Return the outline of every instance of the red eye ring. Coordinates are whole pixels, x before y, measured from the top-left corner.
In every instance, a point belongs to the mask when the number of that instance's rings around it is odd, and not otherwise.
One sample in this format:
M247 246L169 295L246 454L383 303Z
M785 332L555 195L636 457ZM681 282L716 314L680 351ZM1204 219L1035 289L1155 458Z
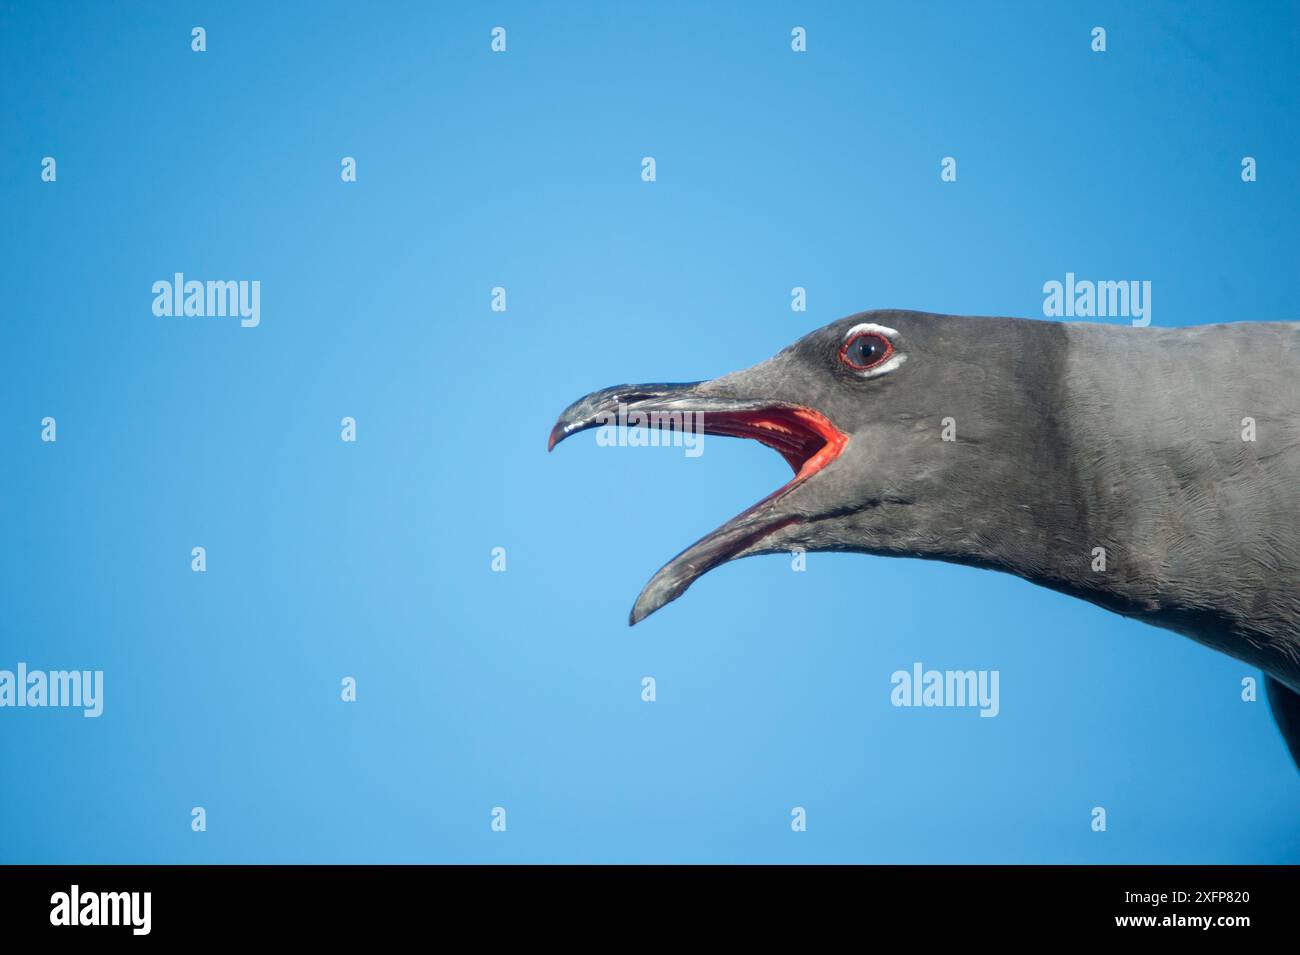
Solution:
M864 371L877 367L889 359L894 353L893 344L887 337L877 332L863 331L846 340L839 350L839 358L846 366L856 371ZM870 339L871 350L867 350L863 341ZM865 363L855 362L854 357L866 358ZM850 356L852 348L854 355Z

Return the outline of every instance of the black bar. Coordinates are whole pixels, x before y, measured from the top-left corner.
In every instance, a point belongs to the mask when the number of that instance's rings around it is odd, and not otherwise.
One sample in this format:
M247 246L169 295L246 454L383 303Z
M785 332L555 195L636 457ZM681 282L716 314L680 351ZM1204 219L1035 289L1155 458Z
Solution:
M534 941L591 934L611 940L610 931L668 940L664 932L700 923L738 938L809 927L850 931L860 939L899 929L918 939L957 935L986 942L1003 938L1064 938L1099 934L1172 937L1195 933L1227 941L1288 930L1294 918L1298 870L1285 866L984 867L980 866L637 867L211 866L12 866L0 868L0 913L7 938L32 935L92 944L115 936L184 941L292 939L382 939L415 932L419 938L471 929L484 939L523 930ZM70 922L75 884L79 919L118 916L119 925L52 925L52 919ZM144 895L102 897L100 893L149 893L148 932L144 934Z

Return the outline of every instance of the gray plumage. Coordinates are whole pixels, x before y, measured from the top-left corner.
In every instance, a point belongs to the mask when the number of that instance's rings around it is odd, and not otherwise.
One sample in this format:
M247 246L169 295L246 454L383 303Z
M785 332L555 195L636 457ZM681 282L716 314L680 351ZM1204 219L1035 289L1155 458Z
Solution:
M633 623L677 597L699 576L728 559L794 548L929 558L1000 570L1184 635L1261 669L1271 678L1269 697L1292 752L1300 763L1300 476L1300 323L1238 323L1172 329L956 316L889 310L853 315L813 332L765 362L711 381L682 385L619 386L586 396L565 411L552 434L552 442L597 424L619 403L636 410L702 411L706 432L753 435L783 451L797 470L825 443L825 435L802 432L790 409L813 409L848 437L840 453L683 552L651 579L633 611ZM845 335L867 322L885 328L900 363L885 372L858 372L844 363Z

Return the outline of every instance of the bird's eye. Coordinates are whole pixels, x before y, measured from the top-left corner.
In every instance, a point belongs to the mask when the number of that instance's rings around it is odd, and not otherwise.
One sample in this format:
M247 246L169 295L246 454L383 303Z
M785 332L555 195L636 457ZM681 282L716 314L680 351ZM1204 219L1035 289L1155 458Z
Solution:
M889 358L893 351L892 343L884 336L874 332L863 332L852 337L841 347L839 355L841 361L856 371L864 371L877 366Z

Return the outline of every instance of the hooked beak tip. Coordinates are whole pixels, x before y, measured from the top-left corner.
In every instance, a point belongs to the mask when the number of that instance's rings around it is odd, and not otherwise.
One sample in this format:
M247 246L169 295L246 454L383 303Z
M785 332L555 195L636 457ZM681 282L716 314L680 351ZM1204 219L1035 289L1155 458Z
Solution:
M548 437L547 446L547 452L549 453L553 451L555 447L564 436L564 428L561 423L557 423L551 430Z

